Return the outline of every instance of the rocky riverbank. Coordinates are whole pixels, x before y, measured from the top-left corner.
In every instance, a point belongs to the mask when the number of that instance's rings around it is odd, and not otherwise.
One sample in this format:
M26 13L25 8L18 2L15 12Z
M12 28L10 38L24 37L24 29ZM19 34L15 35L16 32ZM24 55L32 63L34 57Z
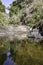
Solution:
M3 37L7 39L12 40L16 39L21 40L29 39L33 41L34 39L35 42L39 42L39 41L43 40L43 35L42 37L37 28L33 29L28 26L22 25L12 25L8 24L10 25L0 25L0 38L4 38Z

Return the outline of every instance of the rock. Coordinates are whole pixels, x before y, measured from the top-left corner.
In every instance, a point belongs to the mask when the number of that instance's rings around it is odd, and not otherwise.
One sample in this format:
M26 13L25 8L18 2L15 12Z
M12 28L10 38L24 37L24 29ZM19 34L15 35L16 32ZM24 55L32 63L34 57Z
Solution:
M40 33L39 34L39 29L35 28L35 29L30 28L29 26L21 25L3 25L1 26L0 24L0 38L5 39L5 38L12 41L12 40L16 39L20 40L24 40L28 38L28 39L33 40L33 38L35 42L39 41L43 39L43 35L42 37Z
M23 25L14 25L16 26L12 25L4 25L6 26L2 26L0 30L0 37L5 37L9 39L10 40L14 40L16 38L19 40L25 39L27 36L27 26ZM2 30L2 28L3 28L3 29ZM5 28L6 28L6 29L5 30Z
M36 28L37 29L32 29L34 30L28 33L28 39L29 37L31 41L32 40L36 42L38 42L42 40L43 40L43 36L40 35L42 34L40 34L38 29Z

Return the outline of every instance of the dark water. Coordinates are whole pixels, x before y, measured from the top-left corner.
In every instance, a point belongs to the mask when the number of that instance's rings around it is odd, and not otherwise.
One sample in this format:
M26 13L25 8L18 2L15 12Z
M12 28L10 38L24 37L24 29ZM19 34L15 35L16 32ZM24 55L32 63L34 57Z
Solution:
M29 40L19 40L19 41L16 39L12 41L9 40L5 38L4 39L0 39L0 65L3 65L3 63L6 59L6 54L9 48L10 48L11 54L11 56L14 61L15 62L19 65L43 65L43 41L39 42L41 43L36 43Z

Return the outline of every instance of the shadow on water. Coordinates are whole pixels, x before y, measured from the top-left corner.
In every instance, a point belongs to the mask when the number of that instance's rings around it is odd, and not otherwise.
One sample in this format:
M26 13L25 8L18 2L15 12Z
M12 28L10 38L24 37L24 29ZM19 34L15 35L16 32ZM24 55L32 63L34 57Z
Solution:
M4 60L6 60L6 54L0 54L0 65L3 65Z

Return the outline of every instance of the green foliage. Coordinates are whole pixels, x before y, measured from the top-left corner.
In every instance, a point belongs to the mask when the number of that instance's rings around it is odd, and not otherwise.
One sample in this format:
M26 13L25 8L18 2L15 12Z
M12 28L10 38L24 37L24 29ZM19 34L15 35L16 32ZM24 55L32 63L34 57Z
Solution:
M0 0L0 24L4 24L8 23L8 18L6 13L5 12L5 7Z
M41 17L43 16L43 14L42 14L42 9L41 8L42 8L42 4L41 1L37 2L36 4L34 4L35 3L34 0L17 0L17 2L16 1L12 3L10 8L10 13L9 14L10 14L10 17L12 17L13 18L13 21L12 22L13 24L19 24L19 22L21 23L26 22L24 24L29 26L34 26L34 24L38 23L41 20ZM32 4L32 2L34 5L32 7L29 12L29 15L28 12L25 11L29 10L29 7L31 7ZM18 20L15 20L15 17L13 18L13 16L16 16L18 18ZM30 13L31 9L33 9L33 13ZM18 23L15 23L16 21L19 21ZM27 5L29 6L28 8L26 8L27 7ZM21 18L23 18L21 22ZM25 14L26 13L26 16L24 16ZM30 15L31 17L28 16ZM30 5L30 6L29 5Z
M9 14L10 14L10 17L12 17L14 20L13 20L13 22L12 22L14 24L16 21L18 25L20 23L20 19L26 11L26 9L25 9L25 3L21 1L20 2L17 2L16 1L11 4L10 13ZM19 18L17 19L17 18ZM14 17L14 18L13 18ZM18 21L18 22L17 21ZM14 23L13 22L14 22Z
M4 21L4 17L1 11L0 14L0 23L3 23Z
M5 12L5 7L0 0L0 10L1 12Z
M42 5L40 4L36 4L33 6L33 10L34 12L30 15L32 15L29 19L27 16L26 20L26 22L27 20L26 25L33 26L37 23L40 22L41 18L43 14L42 13L42 8L41 10Z
M2 12L0 12L0 24L8 24L9 20L9 17L7 17L8 15L6 13Z

